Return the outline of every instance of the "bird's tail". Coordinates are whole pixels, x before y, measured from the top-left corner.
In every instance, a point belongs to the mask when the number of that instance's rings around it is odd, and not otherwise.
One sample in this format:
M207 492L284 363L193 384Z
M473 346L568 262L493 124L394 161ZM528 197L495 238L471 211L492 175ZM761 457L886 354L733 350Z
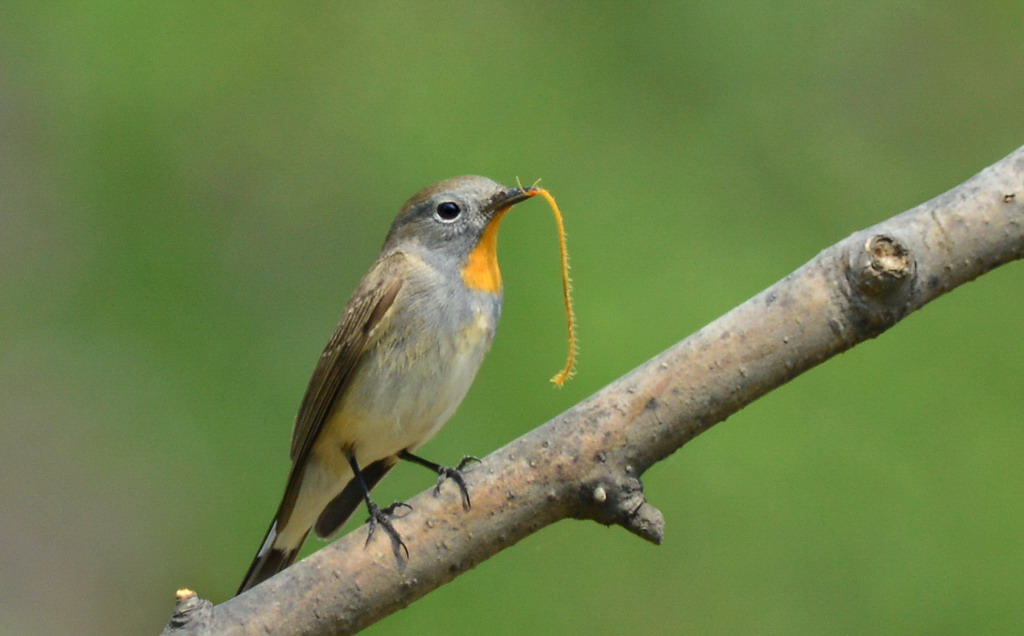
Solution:
M268 530L265 538L258 552L248 570L237 593L239 594L258 584L284 569L293 563L300 550L306 535L293 546L279 545L278 518L275 518Z
M340 493L335 494L328 490L314 487L323 479L311 479L309 487L303 489L303 480L297 477L294 468L283 500L258 552L247 572L238 591L238 595L286 568L294 562L315 520L315 528L318 536L325 538L336 533L367 496L368 490L374 487L399 459L395 456L390 456L372 463L361 471L362 479L349 479Z

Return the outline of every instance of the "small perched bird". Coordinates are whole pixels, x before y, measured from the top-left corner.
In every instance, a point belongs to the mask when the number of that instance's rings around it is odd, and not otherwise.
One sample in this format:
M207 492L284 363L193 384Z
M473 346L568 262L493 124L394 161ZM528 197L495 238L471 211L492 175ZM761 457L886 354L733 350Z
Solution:
M389 521L390 511L377 507L368 492L401 458L421 464L458 483L466 507L470 503L460 469L443 467L412 454L438 431L460 404L491 345L501 310L502 286L496 255L496 236L502 215L512 206L544 191L536 188L509 188L481 176L462 176L424 188L405 203L391 227L379 255L351 297L314 370L295 421L290 454L292 464L282 502L239 589L239 594L292 564L311 528L320 538L334 534L364 500L369 510L371 530L379 524L399 546L402 540Z

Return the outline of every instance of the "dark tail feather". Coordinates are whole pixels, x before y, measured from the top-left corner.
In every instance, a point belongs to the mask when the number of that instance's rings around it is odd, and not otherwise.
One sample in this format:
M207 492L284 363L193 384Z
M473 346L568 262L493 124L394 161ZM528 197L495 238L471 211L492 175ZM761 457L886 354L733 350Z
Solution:
M293 476L289 480L289 486L278 514L268 530L260 549L249 568L237 593L240 594L284 569L293 563L297 556L305 539L305 535L295 548L275 546L278 536L278 522L284 518L284 524L289 523L284 514L285 509L290 513L297 495L298 487L292 485L299 483ZM328 504L320 515L315 525L316 534L321 537L328 537L339 529L364 500L364 494L358 479L353 478L339 494ZM372 489L397 462L397 457L391 456L373 463L361 471L364 480L368 488Z
M302 542L295 549L283 549L272 547L277 537L277 519L275 519L268 530L260 549L249 568L236 595L239 594L258 584L284 569L293 563L301 548Z
M317 536L321 538L327 538L336 533L352 514L364 501L364 494L358 479L354 477L345 487L325 508L318 518L314 527ZM368 465L360 471L368 489L372 489L397 462L396 457L388 457Z

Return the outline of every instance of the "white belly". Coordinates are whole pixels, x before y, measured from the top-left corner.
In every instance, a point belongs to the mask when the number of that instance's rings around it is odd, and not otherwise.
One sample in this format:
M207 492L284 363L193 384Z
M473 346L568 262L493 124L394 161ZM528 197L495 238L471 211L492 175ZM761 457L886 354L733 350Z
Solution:
M340 453L354 449L358 463L363 466L406 449L413 450L427 442L453 414L466 394L490 345L494 331L493 318L480 309L468 326L446 337L407 333L397 338L390 334L384 336L357 371L356 376L332 412L318 445L329 454L331 445Z

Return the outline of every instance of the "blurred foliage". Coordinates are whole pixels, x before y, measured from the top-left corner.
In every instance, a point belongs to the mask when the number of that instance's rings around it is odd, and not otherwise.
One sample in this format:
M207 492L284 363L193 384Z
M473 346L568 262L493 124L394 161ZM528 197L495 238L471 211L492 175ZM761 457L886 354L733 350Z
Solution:
M372 259L398 206L421 186L456 174L480 173L508 183L543 178L567 215L582 349L578 377L559 392L546 383L565 355L554 226L542 202L525 205L502 225L501 248L507 306L496 344L465 404L424 454L442 461L486 453L534 427L775 281L836 240L951 188L1022 144L1021 3L829 2L525 3L37 3L7 0L0 25L0 529L0 634L156 634L170 615L174 588L186 585L219 602L232 594L277 503L286 473L289 429L309 373L349 293ZM374 634L665 633L1007 633L1024 625L1024 518L1021 407L1021 267L1011 264L941 299L880 337L812 371L711 430L644 476L649 496L668 516L667 541L657 549L618 529L571 521L546 529L371 629ZM419 469L396 470L381 487L381 501L409 497L434 481Z

